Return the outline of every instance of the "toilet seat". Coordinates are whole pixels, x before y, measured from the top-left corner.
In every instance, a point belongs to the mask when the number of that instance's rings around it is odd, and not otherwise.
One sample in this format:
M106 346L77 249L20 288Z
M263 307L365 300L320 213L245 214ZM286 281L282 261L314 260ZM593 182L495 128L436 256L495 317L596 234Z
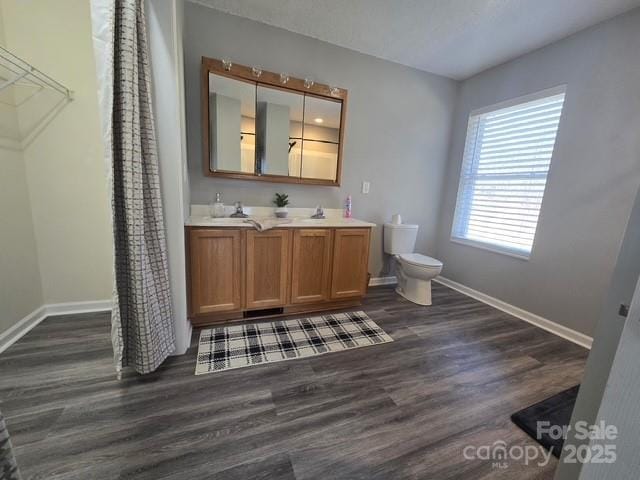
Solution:
M421 267L441 268L444 264L440 261L431 257L417 253L407 253L398 255L399 260L406 263L414 266Z

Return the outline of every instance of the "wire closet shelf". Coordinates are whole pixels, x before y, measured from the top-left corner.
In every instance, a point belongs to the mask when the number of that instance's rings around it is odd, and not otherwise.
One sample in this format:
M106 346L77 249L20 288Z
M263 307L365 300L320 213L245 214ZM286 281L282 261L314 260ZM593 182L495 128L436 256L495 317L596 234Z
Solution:
M12 86L27 86L39 88L48 88L56 91L63 95L69 100L73 100L73 93L70 89L24 60L2 47L0 47L0 93Z

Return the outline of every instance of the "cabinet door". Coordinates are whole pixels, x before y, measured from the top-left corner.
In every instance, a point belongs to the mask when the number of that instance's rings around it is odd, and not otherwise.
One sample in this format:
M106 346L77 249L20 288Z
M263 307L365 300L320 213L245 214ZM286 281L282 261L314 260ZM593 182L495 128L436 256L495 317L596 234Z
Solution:
M334 233L334 242L331 289L331 299L337 299L362 296L366 293L368 272L369 238L370 234L369 229L336 229Z
M291 296L291 304L299 304L321 302L329 299L332 240L334 232L330 229L296 229L293 234L292 265Z
M252 231L247 231L246 262L246 309L255 309L279 307L286 304L288 279L288 271L290 255L289 246L289 230L271 230L264 232Z
M242 242L242 232L238 229L193 229L190 234L191 311L193 315L241 310L242 306L242 257L243 253Z

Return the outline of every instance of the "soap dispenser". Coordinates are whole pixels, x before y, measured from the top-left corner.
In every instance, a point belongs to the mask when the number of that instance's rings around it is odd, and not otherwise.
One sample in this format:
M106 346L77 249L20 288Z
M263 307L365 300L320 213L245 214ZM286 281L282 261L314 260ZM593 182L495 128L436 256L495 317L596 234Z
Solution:
M216 193L216 197L215 201L210 206L210 211L211 217L216 218L221 218L225 216L225 210L224 205L222 202L222 197L221 193Z

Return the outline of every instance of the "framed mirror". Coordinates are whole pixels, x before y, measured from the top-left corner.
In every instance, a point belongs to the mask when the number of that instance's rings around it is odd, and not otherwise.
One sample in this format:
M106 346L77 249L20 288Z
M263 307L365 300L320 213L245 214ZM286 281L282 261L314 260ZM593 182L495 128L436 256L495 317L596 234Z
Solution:
M301 178L331 180L337 179L338 171L339 148L341 140L341 103L329 99L306 95L304 109L304 127L302 135L301 170Z
M256 126L257 130L256 173L263 175L285 176L299 178L301 173L300 164L302 141L302 129L304 114L304 96L299 93L273 87L257 85L257 102L256 106L257 116Z
M237 179L336 186L340 185L347 91L342 89L244 66L202 57L202 94L203 162L205 175Z
M214 172L231 172L251 174L255 171L256 129L256 85L247 82L209 73L208 78L209 89L208 94L210 148L208 154L210 170Z

